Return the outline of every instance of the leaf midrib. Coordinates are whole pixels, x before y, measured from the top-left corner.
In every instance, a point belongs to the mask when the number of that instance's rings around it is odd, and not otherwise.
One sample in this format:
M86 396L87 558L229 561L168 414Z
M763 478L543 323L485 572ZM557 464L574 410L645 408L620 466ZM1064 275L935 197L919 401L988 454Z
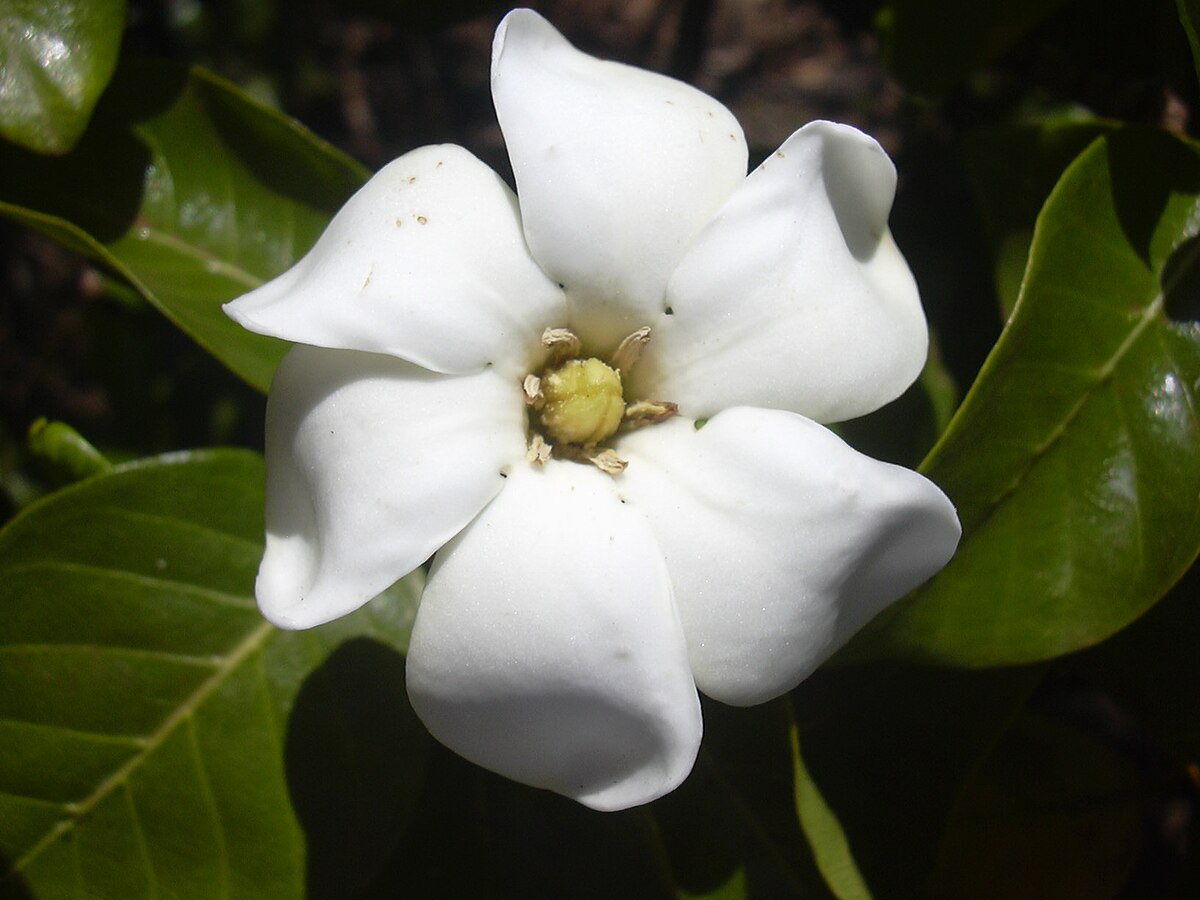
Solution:
M1071 425L1100 388L1110 380L1118 365L1150 324L1157 318L1163 307L1163 296L1161 292L1148 306L1142 317L1106 363L1099 369L1089 385L1049 434L1045 440L1030 451L1026 463L1007 485L987 503L981 515L964 532L964 538L982 529L995 513L1009 501L1036 467L1048 456L1056 444L1064 437Z
M269 623L264 621L257 626L240 642L207 679L200 683L188 698L175 709L147 739L144 747L99 784L92 794L77 803L69 805L71 816L59 822L11 866L10 873L19 873L56 841L68 833L94 808L120 786L141 766L145 759L157 750L234 671L254 653L262 648L277 630Z
M999 493L988 502L982 512L964 532L964 540L982 529L1019 489L1029 475L1064 436L1071 424L1099 389L1110 380L1123 359L1148 327L1159 318L1164 309L1165 297L1185 271L1200 259L1200 242L1189 247L1187 255L1176 270L1177 274L1170 283L1162 282L1161 289L1146 307L1140 318L1120 345L1098 371L1088 387L1067 412L1045 441L1030 452L1026 464Z

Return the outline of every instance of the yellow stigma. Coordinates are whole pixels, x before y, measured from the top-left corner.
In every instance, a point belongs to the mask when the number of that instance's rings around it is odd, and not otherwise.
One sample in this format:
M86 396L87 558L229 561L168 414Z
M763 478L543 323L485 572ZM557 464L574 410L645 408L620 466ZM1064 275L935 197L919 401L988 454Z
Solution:
M620 373L596 358L570 360L541 375L541 391L544 402L540 411L541 421L553 443L592 445L604 440L616 432L624 414L625 408Z

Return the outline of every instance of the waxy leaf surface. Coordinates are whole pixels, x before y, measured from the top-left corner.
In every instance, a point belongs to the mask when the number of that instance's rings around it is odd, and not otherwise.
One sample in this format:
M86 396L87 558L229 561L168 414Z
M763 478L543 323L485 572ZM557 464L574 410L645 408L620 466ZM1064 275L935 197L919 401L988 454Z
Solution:
M12 146L0 146L0 213L37 229L114 270L223 363L251 385L265 391L287 344L244 331L224 315L220 305L283 271L310 247L341 203L366 179L363 169L285 117L257 104L235 87L202 70L166 64L143 64L120 69L85 135L71 153L51 160Z
M40 153L63 153L71 148L86 127L94 107L115 68L125 19L125 0L8 0L0 10L0 136Z
M367 880L391 853L420 783L429 740L405 701L402 656L415 605L414 585L403 582L388 597L336 625L303 633L281 633L261 619L251 594L262 542L262 461L250 452L216 451L173 455L100 474L28 507L0 533L0 803L0 895L44 897L303 897L335 879L348 890Z
M1049 658L1098 643L1133 620L1157 601L1186 570L1200 546L1200 430L1196 399L1200 386L1200 327L1197 292L1200 281L1200 156L1193 145L1157 131L1129 129L1095 141L1067 170L1039 217L1022 290L1012 319L950 427L922 468L957 503L965 534L957 554L945 570L879 621L866 642L881 640L887 653L967 666L1010 664Z

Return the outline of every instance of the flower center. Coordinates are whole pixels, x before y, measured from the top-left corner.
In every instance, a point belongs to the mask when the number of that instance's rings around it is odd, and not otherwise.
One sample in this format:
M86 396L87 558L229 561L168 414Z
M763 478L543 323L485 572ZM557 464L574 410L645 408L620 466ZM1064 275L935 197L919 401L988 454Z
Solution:
M550 354L541 374L528 374L522 386L531 412L530 423L532 432L527 458L536 465L544 464L552 454L559 458L590 462L610 474L619 474L627 465L612 449L603 449L598 446L620 431L654 424L676 415L677 405L667 402L642 400L626 405L621 374L627 372L637 361L650 338L650 329L644 326L623 339L607 363L595 357L581 357L581 342L571 331L561 328L546 329L542 337L542 344Z
M546 371L541 377L541 388L544 401L539 415L547 438L554 443L594 445L615 434L625 414L625 407L621 378L618 371L596 358L568 360L556 368Z

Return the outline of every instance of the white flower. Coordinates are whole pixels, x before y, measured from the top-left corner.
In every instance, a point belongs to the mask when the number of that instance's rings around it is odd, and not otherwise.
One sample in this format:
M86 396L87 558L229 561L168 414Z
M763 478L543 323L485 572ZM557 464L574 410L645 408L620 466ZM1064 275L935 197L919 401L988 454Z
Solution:
M755 704L789 691L884 606L936 572L951 557L961 531L952 505L935 486L914 472L863 457L819 424L859 416L897 397L918 375L926 355L926 327L913 279L886 226L896 181L892 163L872 139L846 126L817 121L801 129L748 178L743 132L723 105L681 82L579 53L533 11L516 10L497 29L492 60L493 95L515 174L521 204L497 175L459 146L421 147L386 166L340 211L313 249L289 272L226 307L246 328L300 343L280 365L267 408L267 539L256 591L264 615L286 629L317 625L355 610L436 552L407 657L411 704L435 736L461 755L503 775L609 810L645 803L673 789L691 770L702 734L697 688L723 703ZM548 422L541 388L566 357L609 359L623 338L647 326L651 337L639 362L628 345L616 361L624 383L606 375L604 408L584 412L595 446ZM650 406L652 425L611 435L610 403L670 401ZM560 340L552 351L541 339L546 328L570 329Z

